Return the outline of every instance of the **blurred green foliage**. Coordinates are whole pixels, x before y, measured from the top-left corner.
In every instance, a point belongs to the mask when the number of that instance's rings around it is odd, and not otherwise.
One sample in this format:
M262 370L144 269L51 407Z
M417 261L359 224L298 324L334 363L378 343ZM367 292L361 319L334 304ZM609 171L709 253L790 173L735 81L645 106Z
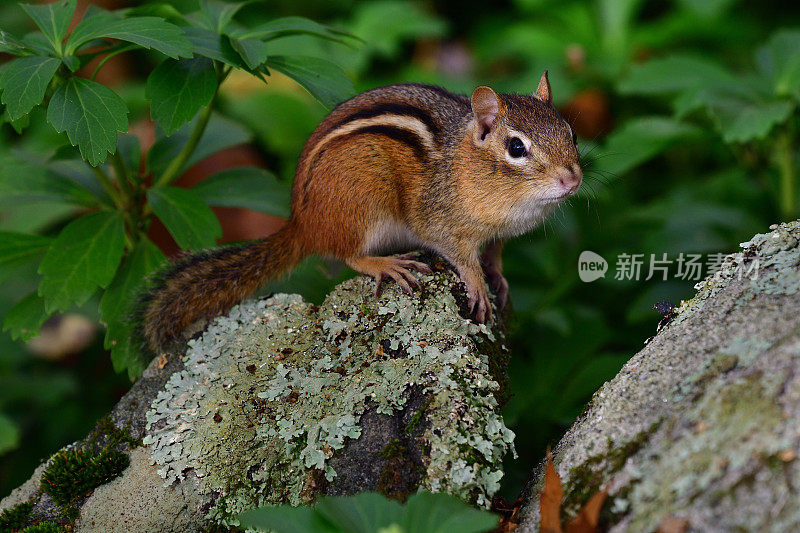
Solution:
M320 499L313 508L308 506L292 507L288 505L259 507L240 514L238 520L241 525L260 531L279 533L370 533L378 531L388 533L443 533L456 530L461 533L479 533L493 530L498 525L499 517L484 510L474 509L456 497L440 493L435 494L424 492L414 494L403 504L377 493L368 492L346 497L325 497Z
M358 90L405 81L435 83L466 94L482 83L507 92L533 92L543 69L549 69L555 102L578 132L587 174L581 195L560 209L541 229L510 242L503 255L513 308L510 334L512 398L505 409L506 421L517 434L518 460L509 459L502 492L512 500L549 442L554 442L583 408L590 395L653 335L659 316L651 306L660 299L676 302L693 294L693 280L659 277L637 281L615 278L613 272L618 254L705 254L734 251L737 244L777 221L797 218L798 106L800 95L800 6L775 2L745 3L740 0L512 0L500 4L472 1L349 0L296 2L280 0L243 6L234 19L254 29L280 16L304 16L351 33L362 41L351 43L296 34L269 42L268 56L301 55L326 60L343 68ZM111 371L100 341L78 355L56 362L40 361L3 333L0 344L0 495L24 481L38 460L79 436L114 403L126 383ZM283 187L290 183L301 146L326 110L293 84L274 79L264 88L233 79L219 94L213 128L224 139L251 139ZM19 261L0 262L0 276L13 282L0 285L0 306L7 310L37 288L38 276L27 258L38 256L82 208L73 206L83 193L72 187L54 189L33 174L36 204L26 205L0 193L0 231L40 235L19 251ZM44 121L44 111L36 107L22 136L10 124L0 127L0 158L25 152L42 164L68 142ZM148 116L147 99L158 87L145 76L164 59L157 51L131 51L138 67L116 90L128 106L130 123ZM345 273L315 260L304 263L293 275L265 290L293 290L317 301ZM607 276L592 283L581 282L577 274L578 255L586 249L600 254L611 263ZM0 7L3 29L20 36L35 29L16 5ZM232 177L228 172L195 190L209 203ZM176 13L160 11L153 15L179 18L197 8L196 0L172 1ZM168 147L148 153L151 168L165 169L170 162ZM80 182L74 159L55 157L59 172ZM285 198L241 198L273 212ZM77 310L98 321L97 296ZM209 139L203 155L225 146ZM19 183L12 179L2 184L13 192ZM263 182L249 175L255 191ZM180 129L170 139L190 135ZM6 172L19 180L27 175Z

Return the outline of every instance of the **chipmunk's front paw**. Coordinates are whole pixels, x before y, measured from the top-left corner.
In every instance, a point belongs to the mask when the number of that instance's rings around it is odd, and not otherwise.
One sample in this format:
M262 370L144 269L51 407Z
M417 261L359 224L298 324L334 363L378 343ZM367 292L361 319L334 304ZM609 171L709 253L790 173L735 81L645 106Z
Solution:
M347 263L354 269L364 274L372 276L375 280L375 296L380 296L383 282L390 279L394 280L405 294L411 294L412 290L420 287L419 283L410 270L414 270L425 273L431 273L430 267L424 263L399 257L385 257L363 256L348 260Z
M480 283L476 288L467 287L468 299L468 307L471 314L478 323L492 323L492 312L490 300L484 284Z

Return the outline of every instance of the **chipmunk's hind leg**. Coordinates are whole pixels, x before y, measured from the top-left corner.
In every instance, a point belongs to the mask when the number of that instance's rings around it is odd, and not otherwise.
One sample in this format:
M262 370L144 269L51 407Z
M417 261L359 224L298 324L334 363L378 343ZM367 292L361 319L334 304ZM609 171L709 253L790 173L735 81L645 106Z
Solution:
M375 290L375 296L380 296L382 283L389 279L393 279L406 294L410 294L413 288L420 288L419 282L409 270L413 270L424 273L432 273L430 267L424 263L399 257L359 256L346 260L347 265L361 273L373 277L376 283Z

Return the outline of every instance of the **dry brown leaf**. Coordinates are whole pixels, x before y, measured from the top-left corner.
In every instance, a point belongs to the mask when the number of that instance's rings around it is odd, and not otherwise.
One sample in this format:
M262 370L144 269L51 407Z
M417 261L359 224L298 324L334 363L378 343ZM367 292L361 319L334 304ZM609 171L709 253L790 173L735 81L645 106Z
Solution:
M544 485L544 489L540 495L540 529L541 533L562 533L560 517L560 510L562 497L563 493L561 483L561 479L554 466L550 449L548 447L547 454Z
M607 490L601 490L594 494L584 505L576 517L562 528L561 519L561 503L563 495L561 480L554 466L551 453L548 448L545 472L544 489L540 495L540 533L597 533L598 529L599 514L607 496Z
M603 504L607 496L607 491L604 489L595 493L584 505L576 517L565 526L565 533L596 533L598 529L599 514Z
M523 499L520 495L513 503L508 502L505 498L499 497L495 497L492 502L491 512L501 515L501 520L496 529L491 533L509 533L514 531L518 528L519 522L519 515L521 511L523 503Z

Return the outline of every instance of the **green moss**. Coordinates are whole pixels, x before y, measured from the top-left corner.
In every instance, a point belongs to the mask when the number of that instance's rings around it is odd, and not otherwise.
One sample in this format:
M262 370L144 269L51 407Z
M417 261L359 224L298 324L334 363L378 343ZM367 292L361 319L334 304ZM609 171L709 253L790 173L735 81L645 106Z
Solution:
M428 398L422 406L412 416L409 420L404 429L405 434L409 436L409 437L413 437L416 430L424 415L426 411L430 406L433 400L432 398Z
M130 427L128 426L122 429L118 428L112 421L108 415L100 419L95 426L90 438L90 444L99 446L101 440L105 442L104 447L116 447L122 444L126 444L132 449L143 445L141 441L133 438L130 432Z
M394 439L388 442L385 447L378 453L379 457L386 459L391 459L399 456L403 454L407 451L407 447L401 443L400 439Z
M52 459L42 476L42 491L48 494L55 503L63 508L68 508L73 506L81 499L89 495L92 490L118 476L129 465L129 459L127 455L112 448L97 449L93 447L77 447L59 451Z
M659 517L703 494L729 471L739 469L756 457L770 457L792 446L792 440L775 439L776 429L783 422L783 410L775 400L787 376L779 372L765 377L761 371L748 374L730 382L712 382L681 417L682 424L671 431L669 439L662 445L659 455L651 459L647 474L634 481L628 497L635 514L630 517L629 527L633 530L651 530L657 527ZM701 430L694 429L701 421L706 427Z
M20 503L3 511L0 515L0 533L9 533L21 529L27 521L33 507L33 501Z
M27 527L22 530L22 533L60 533L65 531L65 528L61 525L55 522L43 522L38 524L32 525Z
M563 509L566 516L574 516L588 499L597 492L601 490L610 476L622 469L627 459L637 453L647 442L650 437L658 428L660 424L656 423L645 430L640 432L628 441L616 445L609 439L607 451L603 453L592 456L577 467L571 469L567 481L564 486L564 494Z
M410 494L416 491L419 486L419 481L424 473L424 468L408 468L414 462L408 456L409 450L407 446L402 443L400 439L392 439L377 455L385 460L376 491L388 497L404 503Z

